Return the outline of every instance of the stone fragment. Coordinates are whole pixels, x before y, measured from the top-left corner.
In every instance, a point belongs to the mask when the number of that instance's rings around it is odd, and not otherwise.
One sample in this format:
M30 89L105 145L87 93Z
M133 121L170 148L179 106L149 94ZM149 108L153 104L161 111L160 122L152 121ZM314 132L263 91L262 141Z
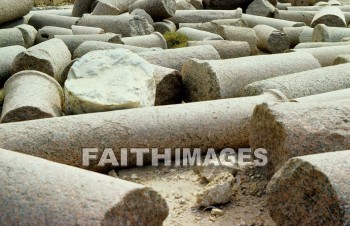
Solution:
M350 45L350 42L348 41L344 42L309 42L301 43L295 46L294 49L300 49L315 48L324 47L335 46Z
M313 42L313 33L314 29L306 26L304 27L302 28L304 28L301 32L299 37L299 41L300 43Z
M94 10L90 13L93 15L119 15L120 13L119 9L113 4L110 3L113 1L103 0L99 0L94 8Z
M311 23L311 27L315 27L318 24L323 24L327 26L334 27L347 27L347 25L344 14L339 8L335 7L327 6L318 11L315 15Z
M341 151L296 157L291 159L276 173L267 186L267 191L268 195L267 206L274 221L279 225L350 225L350 186L348 178L350 178L350 150Z
M200 23L181 23L179 24L179 28L185 27L189 27L192 28L209 32L214 33L219 33L217 32L218 28L222 25L225 25L239 27L248 27L248 25L244 20L240 19L224 19L220 20L214 20L210 22Z
M16 27L17 28L22 32L22 35L24 40L25 46L23 47L28 48L29 48L33 46L35 44L35 40L37 32L37 30L33 27L29 25L25 24L23 24Z
M220 35L205 31L203 31L187 27L182 27L175 32L181 34L182 34L188 37L189 40L196 41L200 41L217 40L223 40L223 39Z
M74 6L72 12L72 16L75 17L81 17L86 13L91 13L91 6L95 0L75 0L74 2Z
M201 0L188 0L188 2L192 5L197 9L199 9L197 10L203 9L203 1Z
M179 0L181 1L177 1L176 4L176 10L195 10L197 9L185 0Z
M165 39L162 34L158 32L155 32L149 35L138 36L122 38L122 42L127 45L140 47L147 48L157 47L163 49L167 49L167 43Z
M277 19L291 21L298 22L302 22L306 24L304 25L310 26L312 21L314 17L317 12L309 11L294 11L282 10L278 10L276 9L273 14L273 17ZM288 28L287 26L286 28Z
M33 1L31 0L2 0L1 5L0 24L2 24L13 21L19 19L29 13L31 9L33 6Z
M65 225L114 225L118 226L129 225L150 225L161 226L168 214L169 210L165 200L156 192L152 189L142 185L95 173L27 155L0 149L0 176L2 184L0 188L0 208L1 216L0 225L56 225L60 224Z
M10 46L6 47L0 48L0 87L4 87L3 86L7 79L11 77L12 73L11 74L12 64L16 56L20 53L26 50L23 46Z
M43 73L36 71L22 71L15 74L5 83L4 90L6 94L2 110L1 119L1 123L18 122L22 121L40 119L44 118L57 117L62 115L63 93L61 86L51 77Z
M293 48L300 43L299 37L304 28L302 27L286 27L282 29L282 32L286 34L288 38L290 43L290 47Z
M67 47L64 42L58 39L51 39L47 41L34 46L24 51L17 55L13 62L12 67L12 72L15 73L26 70L34 70L42 72L50 76L55 78L60 76L65 67L70 63L71 59L71 55Z
M50 26L46 26L38 30L35 41L37 44L46 41L55 37L55 35L73 35L73 33L71 29L58 27Z
M172 21L166 20L162 20L162 21L154 23L154 25L153 26L155 31L160 33L163 34L167 32L175 32L177 30L176 26Z
M183 66L182 72L185 88L185 102L192 102L237 97L242 96L243 87L253 82L279 76L313 69L320 68L320 64L318 62L311 54L299 53L283 53L285 54L264 55L222 60L202 60L192 59L187 61Z
M129 12L131 12L135 9L142 9L146 11L155 21L159 21L163 19L166 19L175 15L176 9L176 1L174 0L138 0L133 3L133 4L129 5Z
M258 25L253 28L258 38L257 48L258 46L258 48L266 51L272 53L282 53L289 49L290 45L290 42L286 34L272 27L265 25Z
M145 10L141 9L135 9L129 14L132 15L136 15L142 17L144 17L149 23L150 24L153 26L154 25L154 21L153 19Z
M153 106L155 102L156 87L155 80L153 76L154 70L152 66L144 60L128 50L120 49L110 50L94 51L85 55L71 66L67 79L65 82L66 112L70 114L78 114L132 108Z
M313 31L312 40L315 42L340 42L343 38L350 37L350 28L334 27L329 27L323 24L320 24L316 25Z
M275 9L274 5L273 5L267 0L254 0L248 7L246 11L247 14L262 16L266 17L270 17L272 16Z

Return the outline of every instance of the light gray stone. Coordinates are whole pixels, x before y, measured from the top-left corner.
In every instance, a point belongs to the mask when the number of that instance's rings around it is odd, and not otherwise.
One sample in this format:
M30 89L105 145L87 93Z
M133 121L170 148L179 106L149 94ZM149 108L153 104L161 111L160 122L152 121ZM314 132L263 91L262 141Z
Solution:
M343 64L346 63L350 63L350 54L346 55L340 55L334 60L333 65Z
M293 48L299 44L300 42L299 38L302 31L303 31L304 27L286 27L282 29L282 32L286 34L288 38L290 43L290 47Z
M278 10L276 9L273 14L273 16L274 18L284 20L298 22L302 22L306 24L308 26L310 26L312 21L314 17L317 12L311 11L294 11L282 10Z
M96 0L75 0L74 3L73 11L72 12L72 16L77 17L81 17L86 13L91 13L91 7L92 3Z
M252 28L258 25L267 25L275 28L279 30L280 30L285 27L298 27L305 26L305 23L301 22L296 22L271 18L254 15L247 14L243 14L242 17L246 22L247 20L248 25Z
M346 99L350 99L350 88L346 88L348 89L342 89L334 91L318 94L293 99L293 101L304 103L308 103L327 102L341 100Z
M165 39L162 34L158 32L155 32L149 35L138 36L122 38L122 42L127 45L140 47L147 48L151 48L156 47L164 49L167 49L167 43Z
M313 35L312 37L313 41L318 42L340 42L342 39L350 36L350 28L336 27L329 27L323 24L320 24L316 25L313 31Z
M154 106L155 101L156 87L154 76L153 77L154 70L151 64L129 51L124 49L116 49L112 50L104 50L91 52L85 55L71 66L65 85L66 106L67 106L66 112L72 114L77 114L106 111L131 108Z
M275 9L274 5L273 5L267 0L254 0L248 7L246 11L247 14L262 16L266 17L270 17L272 16Z
M176 1L174 0L138 0L133 3L133 4L129 5L129 12L131 12L135 9L142 9L146 11L155 21L159 21L163 19L166 19L175 15L176 9Z
M1 0L1 5L0 24L2 24L13 21L19 19L30 12L30 11L33 6L33 0Z
M73 35L73 33L71 29L58 27L50 26L46 26L38 30L35 41L37 44L54 38L56 34L57 35Z
M46 26L62 27L63 28L71 29L71 26L77 24L79 18L77 17L70 17L57 15L51 14L35 14L29 18L28 24L34 27L34 28L38 30Z
M179 0L181 1L177 1L176 4L176 10L196 10L196 8L190 4L190 3L185 0Z
M117 5L110 3L113 1L107 0L98 0L97 4L94 8L94 10L90 13L93 15L119 15L120 13L119 9L115 6Z
M335 7L328 6L319 10L315 15L311 23L311 27L315 27L318 24L323 24L327 26L336 27L347 27L347 25L344 14L339 8Z
M217 40L223 40L223 39L220 35L209 32L199 30L187 27L183 27L179 29L175 32L177 33L185 35L189 40L196 41L200 41Z
M258 38L257 48L258 46L258 48L266 51L272 53L282 53L289 49L290 45L290 42L288 36L284 33L272 27L265 25L258 25L253 28Z
M163 34L167 32L175 32L177 30L176 26L172 21L166 20L162 20L162 21L154 23L154 25L153 26L155 31L160 33Z
M97 34L103 34L105 33L103 29L95 27L91 27L83 26L72 25L71 30L73 35L80 35Z
M10 28L8 29L0 29L0 48L3 47L12 46L17 45L24 46L26 45L23 36L22 32L17 28Z
M313 33L314 29L309 27L304 27L304 28L301 32L299 38L300 43L313 42Z
M248 25L244 20L240 19L223 19L221 20L214 20L210 22L200 23L181 23L179 24L179 28L186 27L192 28L209 32L214 33L218 33L218 31L217 31L220 25L225 25L239 27L248 27Z
M12 64L16 56L20 53L26 50L23 46L10 46L6 47L0 48L0 86L3 87L3 85L6 81L12 75L11 71L12 67Z
M37 35L37 30L32 26L25 24L23 24L16 27L17 28L22 32L22 34L24 41L25 45L24 47L28 48L32 47L35 43L36 33Z

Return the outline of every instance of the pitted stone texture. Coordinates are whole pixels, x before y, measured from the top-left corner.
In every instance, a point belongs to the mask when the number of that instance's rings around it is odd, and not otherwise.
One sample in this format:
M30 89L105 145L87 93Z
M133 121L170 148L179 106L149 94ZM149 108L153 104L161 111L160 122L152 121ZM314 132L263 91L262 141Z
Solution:
M119 9L113 3L113 1L105 0L99 0L94 8L94 10L90 13L93 15L119 15L120 13Z
M91 13L91 6L95 0L75 0L73 9L72 14L72 16L77 17L81 17L86 13Z
M265 168L266 175L270 177L282 167L284 163L293 157L319 153L336 151L341 150L346 150L350 148L350 124L349 115L350 109L347 99L338 101L319 103L298 103L294 102L280 103L274 103L258 105L255 109L251 121L251 128L249 138L249 142L252 149L263 148L267 150L267 156L269 160Z
M105 33L103 29L95 27L90 27L82 26L72 25L71 30L72 30L72 34L76 35L80 35L95 34L103 34Z
M350 150L339 151L292 158L276 173L267 186L268 199L267 204L271 216L278 225L350 225Z
M154 70L152 65L128 50L120 49L110 50L94 51L87 54L74 63L69 72L68 77L65 83L66 105L68 109L66 109L67 113L78 114L132 108L153 106L155 102L156 87L155 80L153 76Z
M350 28L334 27L327 27L327 26L323 24L319 24L317 25L316 25L313 31L312 40L315 42L340 42L343 38L350 37Z
M22 71L12 76L5 84L4 89L6 93L1 116L1 122L3 123L16 122L62 116L63 92L61 86L51 77L43 73L36 71Z
M290 47L293 48L300 43L299 37L304 28L302 27L286 27L282 29L282 32L286 34L288 38L290 43Z
M310 11L298 11L280 10L276 9L273 14L273 17L276 19L291 21L298 22L302 22L306 24L309 27L317 11L316 12ZM286 28L288 28L287 26Z
M26 70L34 70L39 71L45 73L54 78L60 76L65 67L70 63L71 59L71 55L67 47L64 42L58 39L51 39L47 41L34 46L19 54L18 54L13 62L12 68L12 72L15 73Z
M248 7L246 11L247 14L256 15L261 16L270 17L272 16L275 9L274 5L273 5L267 0L254 0Z
M339 8L330 6L328 6L319 10L315 15L311 23L311 27L315 27L318 24L323 24L327 26L336 27L347 27L347 25L344 14Z
M174 69L181 71L183 65L188 59L194 58L204 60L216 60L220 59L220 55L215 48L209 45L202 46L197 46L189 47L174 49L169 49L165 50L160 53L157 51L137 53L140 56L152 64Z
M2 24L13 21L19 19L29 13L31 9L33 6L33 0L1 0L1 5L0 24Z
M220 35L205 31L203 31L187 27L182 27L175 32L181 34L182 34L188 37L189 40L195 41L199 41L216 40L223 40L223 39Z
M256 34L259 39L257 45L258 48L266 51L272 53L282 53L286 51L290 47L290 43L289 39L286 34L272 27L265 25L258 25L254 27L254 30Z
M129 12L131 12L136 9L142 9L146 11L155 21L159 21L163 19L166 19L170 17L175 15L176 9L176 1L174 0L138 0L133 3L133 4L129 5Z
M313 33L314 29L309 27L305 26L303 30L301 32L299 38L300 43L313 42Z
M165 200L155 191L144 186L115 178L60 164L31 156L18 153L11 151L0 149L0 176L1 180L0 193L0 225L104 225L109 226L114 225L118 226L131 225L150 225L161 226L168 214L169 210Z
M332 91L341 89L350 88L350 77L348 72L350 64L341 64L343 65L332 66L291 74L286 75L268 79L251 83L245 87L242 92L244 96L249 96L258 95L264 92L264 90L271 89L276 89L280 91L285 94L289 98L295 98L318 94Z
M260 96L184 104L123 110L74 116L69 116L40 120L35 120L16 123L0 124L0 147L6 148L69 165L100 172L108 172L114 167L110 165L98 166L98 161L92 160L88 166L82 164L82 148L91 147L97 148L97 155L101 156L103 150L107 147L112 149L120 164L121 149L126 148L128 155L128 166L136 166L136 155L130 152L132 148L144 148L157 147L160 153L164 153L164 149L171 148L173 158L176 148L200 147L204 154L210 147L219 150L227 147L236 148L249 147L249 136L250 118L254 108L258 103L287 100L277 92L272 91ZM144 165L152 163L151 152L144 155Z
M3 47L12 46L16 45L25 46L26 45L21 31L17 28L11 28L7 29L0 29L0 48Z
M183 67L182 74L184 82L186 96L184 101L188 102L203 101L217 99L238 97L243 95L242 91L245 86L253 82L275 77L317 68L320 68L320 65L316 59L310 54L300 53L296 54L284 53L285 54L264 55L222 60L202 60L192 59L186 62Z
M349 41L346 41L342 42L307 42L298 44L294 49L299 49L314 48L325 47L332 46L349 45L350 45L350 43Z
M11 71L12 67L12 64L16 56L20 53L26 50L24 47L20 46L8 46L10 47L6 47L0 48L0 86L2 87L3 85L6 81L12 75Z

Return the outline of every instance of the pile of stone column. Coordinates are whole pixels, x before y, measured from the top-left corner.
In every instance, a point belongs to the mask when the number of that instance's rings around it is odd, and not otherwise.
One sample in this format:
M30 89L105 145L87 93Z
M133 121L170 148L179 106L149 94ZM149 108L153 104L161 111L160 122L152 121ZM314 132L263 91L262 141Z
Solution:
M219 151L225 148L262 148L267 151L268 163L258 169L271 181L267 186L268 204L271 216L278 225L350 225L350 27L350 7L336 1L320 2L313 0L285 0L280 2L264 0L233 0L76 0L72 9L30 11L33 5L31 0L22 1L3 0L0 11L0 99L2 104L0 122L0 175L2 183L0 187L0 225L31 224L102 225L161 225L168 214L166 201L150 188L103 175L117 166L101 165L94 161L89 165L83 165L82 148L97 148L99 158L105 148L111 148L119 161L121 149L144 148L158 148L161 153L170 148L173 158L177 148L200 148L204 153L211 148ZM171 48L168 34L172 37L186 37L184 48ZM128 152L127 166L136 166L136 156ZM144 154L144 164L152 164L152 155Z

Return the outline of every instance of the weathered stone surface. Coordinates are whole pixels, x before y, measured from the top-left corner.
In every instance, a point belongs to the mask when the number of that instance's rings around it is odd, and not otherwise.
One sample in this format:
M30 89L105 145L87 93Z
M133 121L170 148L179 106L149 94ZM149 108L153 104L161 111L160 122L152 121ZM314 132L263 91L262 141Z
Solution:
M16 27L17 28L22 32L22 35L24 40L25 46L23 47L29 48L33 46L35 42L35 38L37 33L37 30L33 27L29 25L25 24L23 24Z
M179 0L181 1L177 1L176 4L176 10L196 10L196 8L190 4L190 3L185 0Z
M96 0L75 0L73 9L72 14L73 17L81 17L86 13L91 13L91 7L92 3Z
M85 14L78 22L77 25L84 26L89 26L102 28L105 32L109 32L117 34L121 34L124 38L125 37L144 35L151 34L154 30L151 24L146 19L139 16L126 14L116 16L92 15Z
M33 1L31 0L1 0L1 5L0 24L2 24L13 21L19 19L30 12L30 11L33 6Z
M26 70L34 70L42 72L54 78L60 76L65 67L70 63L71 59L71 55L67 47L64 42L58 39L52 39L34 46L21 53L17 55L13 62L12 68L12 72L15 73Z
M223 40L223 39L220 35L205 31L203 31L187 27L182 27L175 32L182 34L183 34L187 36L189 40L196 41L200 41L217 40Z
M72 55L73 55L75 50L83 43L86 41L101 41L119 44L123 43L121 39L121 35L117 34L110 33L106 33L104 34L99 34L79 35L55 35L54 37L61 40L65 43Z
M129 12L131 12L135 9L142 9L146 11L155 21L159 21L163 19L166 19L170 17L175 15L176 9L176 1L174 0L138 0L133 3L133 4L129 5Z
M220 55L215 48L209 45L205 45L203 46L197 46L189 47L174 49L168 49L161 52L162 53L151 51L153 52L144 52L137 54L140 56L152 64L153 64L174 69L181 71L183 65L188 59L194 58L204 60L216 60L220 59Z
M282 10L286 10L288 9L286 8L291 6L291 3L287 3L277 2L276 7L277 9Z
M345 54L350 54L350 42L349 45L337 46L330 46L314 48L299 49L295 49L289 50L293 52L308 53L312 54L320 63L323 67L329 66L333 65L334 60L340 55Z
M273 5L267 0L254 0L248 7L246 11L247 14L256 15L261 16L270 17L272 16L275 9L274 5Z
M350 63L350 54L348 55L340 55L334 60L333 65L343 64L346 63Z
M232 186L235 181L235 179L232 174L228 173L229 172L224 172L215 178L205 186L204 190L200 192L196 195L196 201L199 206L203 207L207 207L215 205L222 204L229 202L231 197L233 194Z
M344 14L339 8L335 7L328 6L323 8L316 13L311 23L311 27L315 27L318 24L323 24L327 26L336 27L347 27L347 25Z
M3 47L12 46L16 45L25 46L25 42L21 31L17 28L11 28L7 29L0 29L0 48Z
M119 9L117 8L115 4L111 3L114 1L106 0L99 0L94 8L94 10L90 13L93 15L119 15L120 13Z
M276 92L270 92L260 96L184 104L155 107L133 109L75 116L60 117L43 120L35 120L16 123L0 124L0 147L6 148L44 158L54 161L78 167L101 172L109 172L112 166L98 166L98 161L91 161L90 166L82 166L82 148L94 147L99 150L98 156L107 147L112 148L120 164L121 147L128 149L128 166L136 166L136 155L129 152L131 148L150 148L157 147L162 154L166 148L171 148L173 156L176 148L200 147L204 154L210 147L219 150L229 147L236 148L249 147L248 135L252 111L257 104L269 101L279 101L285 98ZM150 153L144 155L144 163L149 165L152 161Z
M350 37L350 30L349 28L333 27L326 27L328 26L321 24L317 24L319 25L316 25L313 31L313 35L312 38L314 42L340 42L343 38L348 37Z
M58 27L50 26L46 26L38 30L35 41L37 44L46 41L55 37L55 35L73 35L73 33L71 29Z
M313 42L313 30L315 29L308 27L304 27L304 28L301 32L299 38L300 43L311 42Z
M153 19L145 10L141 9L135 9L129 14L132 15L136 15L142 17L144 17L149 23L150 24L153 26L154 25L154 21Z
M179 24L179 28L186 27L188 27L200 30L207 31L213 33L218 33L217 31L220 25L225 25L239 27L248 27L248 25L244 20L240 19L223 19L221 20L214 20L210 22L200 23L181 23Z
M239 27L224 25L218 26L217 33L220 35L226 40L233 41L247 41L251 49L251 55L257 55L258 53L257 45L258 43L258 36L257 38L255 31L251 28Z
M154 70L152 66L144 60L128 50L120 49L108 50L89 52L72 65L65 83L66 105L67 106L66 113L77 114L106 111L131 108L154 106L155 101L156 87L155 80L153 76Z
M0 208L1 216L0 225L59 225L119 225L150 225L161 226L168 214L168 207L165 200L155 191L142 185L95 173L60 164L35 157L1 149L0 154L0 176L2 183L0 190Z
M267 205L271 216L278 225L350 225L350 184L348 179L350 178L350 150L304 156L292 158L273 177L267 187L268 198Z
M253 82L288 74L319 68L321 66L318 62L311 54L299 53L286 53L284 54L264 55L222 60L199 60L193 59L186 62L183 67L182 74L185 86L185 94L186 92L185 102L191 102L227 98L238 97L242 95L242 91L245 86Z
M295 46L294 49L300 49L315 48L324 47L335 46L350 45L350 42L348 41L344 42L309 42L301 43Z
M208 41L190 41L188 42L188 46L209 45L213 46L218 52L220 56L221 59L226 59L243 57L248 56L250 55L251 51L250 47L248 43L243 41L237 41L217 40L210 40Z
M338 101L319 103L294 103L290 102L258 105L255 109L251 121L251 128L249 137L249 141L252 149L263 148L267 150L267 155L269 160L265 168L267 175L271 176L282 167L282 165L292 157L327 152L350 149L350 125L349 116L350 108L348 104L348 100L340 100Z
M282 53L286 51L290 46L290 42L286 34L272 27L265 25L258 25L253 28L258 38L257 48L258 46L258 48L266 51L272 53Z
M79 18L77 17L70 17L57 15L51 14L35 14L29 18L28 24L34 27L34 28L38 30L46 26L62 27L63 28L71 29L71 26L77 24Z
M309 11L294 11L282 10L278 10L276 9L273 14L273 17L277 19L292 21L297 22L302 22L309 26L310 26L313 19L316 13L317 12Z
M36 71L22 71L12 76L5 84L4 89L6 93L1 116L1 123L17 122L22 121L40 119L44 118L57 117L62 115L63 93L61 86L51 77L43 73Z
M201 10L199 9L203 9L203 1L201 0L188 0L189 3L195 7L195 8Z
M302 27L286 27L282 29L282 32L286 34L288 38L290 43L290 47L293 48L297 45L298 45L300 41L299 39L300 35L304 28Z
M280 30L285 27L298 27L305 26L305 23L301 22L295 22L284 20L277 19L264 17L255 15L243 14L242 17L242 19L246 20L250 28L251 27L252 28L256 26L257 25L267 25L275 28L279 30Z
M174 16L170 18L167 19L171 21L173 21L178 27L179 23L200 23L209 22L213 20L224 19L228 19L241 18L242 16L242 11L241 9L237 9L235 10L177 10Z
M346 65L342 64L343 65L332 66L291 74L286 75L268 79L260 81L254 82L246 86L243 91L243 95L246 96L258 95L264 92L264 90L271 89L275 89L279 90L285 94L289 98L295 98L318 94L341 89L350 88L350 78L348 74L349 64Z
M71 30L73 35L80 35L97 34L103 34L105 33L103 29L95 27L91 27L83 26L72 25Z
M167 43L165 39L162 34L158 32L154 32L153 34L147 35L131 37L121 38L122 42L127 45L140 47L147 48L157 47L163 49L167 49Z
M348 89L342 89L330 92L323 93L319 94L313 95L297 98L292 101L295 101L305 103L311 103L322 102L335 101L345 99L350 99L350 88L346 88Z
M10 47L6 47L0 48L0 86L2 87L6 80L12 75L11 71L12 67L12 64L16 56L20 53L26 50L24 47L20 46L8 46Z
M324 7L322 6L290 6L292 7L288 7L287 9L293 11L291 10L295 11L293 10L300 11L318 11ZM348 5L344 5L346 6L338 6L337 8L341 9L344 12L350 12L350 6Z
M167 32L175 32L177 30L176 26L172 21L166 20L162 20L162 21L154 23L154 25L153 26L155 31L160 33L163 34Z
M73 59L81 58L84 55L92 51L99 50L103 50L118 49L125 49L130 50L130 51L135 53L153 51L160 51L163 49L157 48L145 48L121 44L117 44L105 42L95 41L85 41L75 50L73 55Z
M155 106L175 104L179 104L182 103L184 90L182 78L181 74L176 70L155 65L152 65L154 69L154 76L156 84Z

